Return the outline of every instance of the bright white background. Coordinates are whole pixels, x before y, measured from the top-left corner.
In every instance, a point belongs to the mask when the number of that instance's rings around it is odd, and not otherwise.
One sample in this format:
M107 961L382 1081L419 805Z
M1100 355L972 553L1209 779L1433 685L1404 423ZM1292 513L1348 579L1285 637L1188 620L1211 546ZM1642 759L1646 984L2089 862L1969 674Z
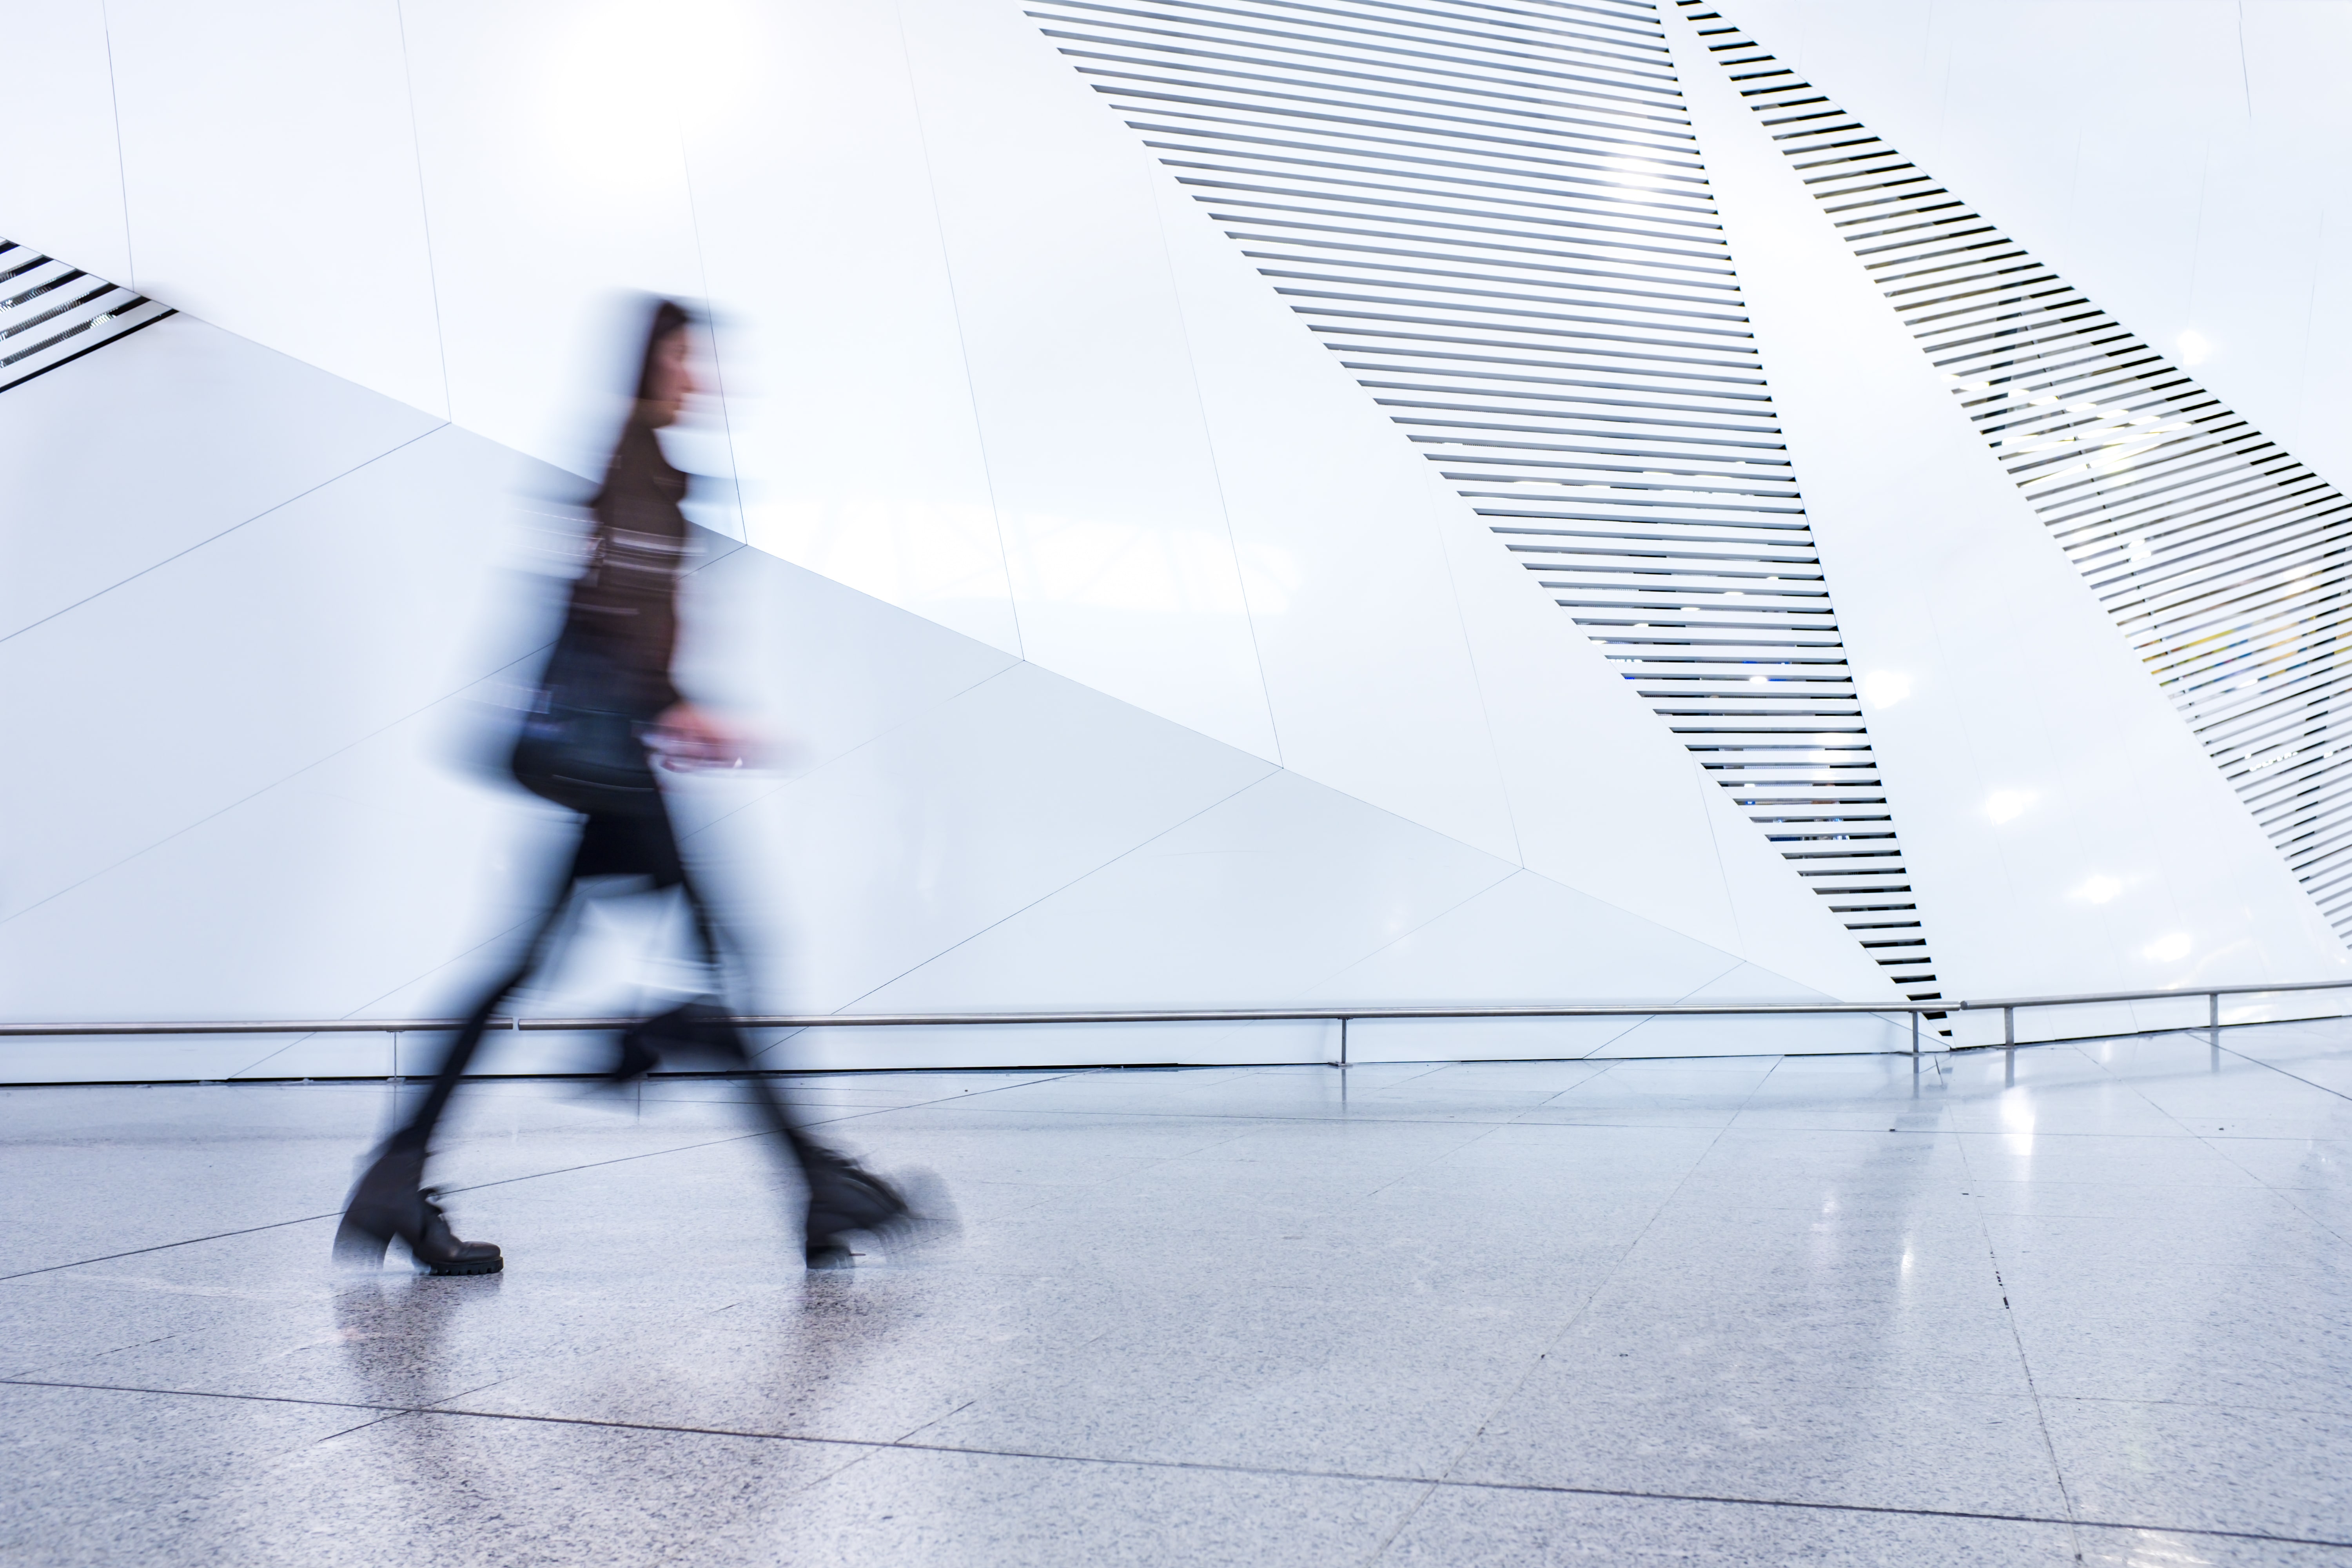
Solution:
M832 702L856 742L735 818L734 860L769 891L780 997L820 1008L1612 995L1891 994L1794 877L1008 0L641 5L65 1L16 16L18 112L47 128L43 154L0 170L0 231L152 291L231 334L160 328L0 401L12 469L10 628L100 595L0 647L26 731L92 737L13 783L15 820L44 823L7 868L8 1013L65 1016L438 1011L495 920L502 808L436 773L397 727L496 666L479 622L518 495L594 461L580 413L595 357L586 328L625 288L708 297L720 308L723 395L694 448L710 525L757 548L730 563L736 640L769 638L759 706L798 733ZM1942 6L1757 0L1738 14L1984 210L2158 343L2194 329L2211 347L2198 373L2307 460L2342 479L2340 256L2342 109L2302 72L2342 26L2340 8L2250 1L2243 71L2222 70L2232 3ZM2050 579L2045 617L1951 592L1931 605L1954 719L1926 699L1880 729L1948 993L2306 977L2343 960L2185 735ZM1871 471L1827 382L1772 317L1811 308L1755 257L1747 268L1851 637L1897 637L1956 545L1913 534L1841 560L1838 510ZM2027 837L2096 823L2103 864L2142 866L2199 941L2169 964L2118 911L2067 909L2060 867ZM2083 706L2138 715L2125 766L2044 757ZM2037 769L2069 811L1984 843L1983 792ZM1918 454L1998 510L1958 426ZM2046 633L2075 683L2027 679Z

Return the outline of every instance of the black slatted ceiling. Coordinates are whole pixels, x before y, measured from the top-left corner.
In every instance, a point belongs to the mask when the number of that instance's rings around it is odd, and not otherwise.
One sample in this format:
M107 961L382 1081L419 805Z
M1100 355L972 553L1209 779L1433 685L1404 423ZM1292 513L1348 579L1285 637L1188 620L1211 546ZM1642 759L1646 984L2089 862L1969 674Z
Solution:
M1626 0L1468 0L1095 4L1045 0L1027 13L1256 265L1300 318L1478 510L1534 583L1568 611L1911 998L1938 997L1933 964L1832 602L1655 8Z
M157 302L15 242L0 238L0 391L20 383L173 312Z
M2341 721L2352 654L2347 637L2352 510L2343 496L1727 20L1708 0L1681 0L1681 7L1937 369L1960 406L2340 935L2352 940L2352 754Z

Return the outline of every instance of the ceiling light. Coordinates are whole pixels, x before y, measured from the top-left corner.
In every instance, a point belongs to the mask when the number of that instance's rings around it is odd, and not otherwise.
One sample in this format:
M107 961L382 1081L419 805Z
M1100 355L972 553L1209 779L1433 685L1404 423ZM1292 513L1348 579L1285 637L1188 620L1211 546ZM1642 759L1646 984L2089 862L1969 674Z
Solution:
M2016 818L2031 805L2034 797L2030 792L2005 790L1993 793L1986 801L1983 811L1994 824L2004 824Z
M1862 694L1874 708L1883 710L1898 703L1911 695L1912 687L1909 676L1891 671L1874 671L1865 676L1861 684Z

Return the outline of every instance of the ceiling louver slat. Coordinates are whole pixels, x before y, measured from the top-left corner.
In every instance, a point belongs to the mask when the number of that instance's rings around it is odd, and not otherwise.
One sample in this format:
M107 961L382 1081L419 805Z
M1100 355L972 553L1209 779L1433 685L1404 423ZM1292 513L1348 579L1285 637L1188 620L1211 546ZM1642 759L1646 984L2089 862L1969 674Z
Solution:
M2352 837L2336 826L2352 780L2352 745L2341 726L2352 669L2351 502L1809 84L1778 65L1708 0L1676 1L1945 380L1961 408L2340 936L2352 942Z
M1419 0L1409 5L1377 0L1163 0L1146 5L1041 0L1026 12L1496 533L1537 585L1560 604L1911 999L1941 995L1854 681L1657 11L1634 0Z
M19 384L173 312L166 306L11 241L0 238L0 391Z

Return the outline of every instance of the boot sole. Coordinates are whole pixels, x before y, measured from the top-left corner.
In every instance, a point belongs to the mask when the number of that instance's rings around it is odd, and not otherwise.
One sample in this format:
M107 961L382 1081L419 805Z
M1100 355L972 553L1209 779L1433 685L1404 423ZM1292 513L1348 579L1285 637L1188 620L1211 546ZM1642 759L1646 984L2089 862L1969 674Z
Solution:
M504 1262L501 1257L485 1260L455 1262L427 1266L429 1273L438 1276L476 1276L498 1273L503 1271Z

